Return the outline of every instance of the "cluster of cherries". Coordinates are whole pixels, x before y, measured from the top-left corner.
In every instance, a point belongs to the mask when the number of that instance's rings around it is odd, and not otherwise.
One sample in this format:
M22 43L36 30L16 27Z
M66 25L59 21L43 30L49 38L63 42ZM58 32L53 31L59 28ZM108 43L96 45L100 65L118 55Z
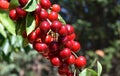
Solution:
M81 48L80 44L76 41L74 40L76 36L76 34L74 32L74 27L69 24L64 24L60 21L58 17L59 17L58 12L59 14L61 7L57 4L53 4L52 6L50 0L40 0L40 1L37 5L36 10L33 12L32 12L35 18L36 22L35 30L31 32L27 37L27 35L25 31L23 33L23 37L27 39L32 44L34 49L40 53L45 57L50 60L51 64L58 67L58 73L61 75L69 76L73 76L73 72L71 72L70 67L72 65L73 65L78 68L83 68L86 64L86 58L83 56L76 56L75 53L79 51ZM11 9L9 13L10 18L15 21L17 21L21 19L25 18L28 12L21 8L23 7L27 4L29 0L19 0L20 6L14 9ZM10 2L6 0L0 0L0 2L3 2L1 1L5 2L5 1L9 3ZM1 7L1 3L0 4L0 8Z

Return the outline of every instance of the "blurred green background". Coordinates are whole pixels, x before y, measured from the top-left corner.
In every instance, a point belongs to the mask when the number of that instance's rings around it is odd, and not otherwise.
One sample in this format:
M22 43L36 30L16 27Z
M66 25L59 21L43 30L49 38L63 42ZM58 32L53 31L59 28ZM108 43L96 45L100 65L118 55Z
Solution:
M51 0L53 4L54 3L57 3L61 5L61 11L60 13L67 23L72 24L75 28L75 29L77 36L76 40L80 42L82 48L78 55L85 55L87 58L87 67L93 62L96 57L101 63L103 67L103 69L102 76L120 76L120 0ZM21 36L15 36L11 35L5 28L5 32L4 34L1 30L0 33L0 76L58 76L56 70L56 68L51 65L48 60L42 57L42 56L32 49L31 45L29 45L25 47L23 47L23 43L22 45L23 40ZM0 23L0 28L4 28L1 26L2 24ZM6 38L4 38L4 35L6 35Z

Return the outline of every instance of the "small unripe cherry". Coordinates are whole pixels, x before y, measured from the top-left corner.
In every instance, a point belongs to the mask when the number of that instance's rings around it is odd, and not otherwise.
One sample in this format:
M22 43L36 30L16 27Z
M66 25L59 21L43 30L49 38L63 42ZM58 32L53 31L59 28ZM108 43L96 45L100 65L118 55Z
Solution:
M13 8L11 11L10 9L9 16L12 20L17 20L18 18L16 12L15 8L14 10Z
M71 48L73 52L78 52L81 48L80 43L76 41L73 41L73 43L72 48Z
M60 12L61 8L60 5L56 4L53 4L52 7L52 11L59 12Z
M58 13L53 11L49 13L51 14L48 15L48 19L51 21L59 20L58 19Z
M67 23L66 27L69 35L73 33L74 33L74 27L68 24Z
M41 3L42 8L46 9L50 8L51 4L50 0L40 0L40 5Z
M43 21L40 25L41 32L42 31L45 33L47 33L50 29L51 28L49 22L45 21Z
M60 55L62 58L66 58L70 57L71 54L71 50L68 48L64 48L61 52L60 50Z
M37 36L36 37L36 33L37 32L33 31L28 35L28 41L31 43L33 43L35 40Z
M60 66L61 62L59 58L58 57L54 57L50 59L51 62L53 66Z
M34 43L33 46L35 50L41 53L43 53L48 50L48 46L44 43Z
M51 25L51 29L52 31L57 33L60 29L62 25L62 23L61 22L56 20L57 21L53 21Z
M45 9L41 9L40 13L39 14L40 20L46 20L48 17L48 13Z
M86 63L87 62L85 57L83 56L79 56L75 61L75 65L78 69L79 68L85 67Z

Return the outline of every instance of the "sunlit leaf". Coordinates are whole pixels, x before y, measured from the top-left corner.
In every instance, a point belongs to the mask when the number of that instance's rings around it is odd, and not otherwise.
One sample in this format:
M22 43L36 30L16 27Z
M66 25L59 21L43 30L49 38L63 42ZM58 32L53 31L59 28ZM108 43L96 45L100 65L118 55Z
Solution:
M102 70L102 66L99 61L97 61L97 65L98 71L98 76L101 76Z

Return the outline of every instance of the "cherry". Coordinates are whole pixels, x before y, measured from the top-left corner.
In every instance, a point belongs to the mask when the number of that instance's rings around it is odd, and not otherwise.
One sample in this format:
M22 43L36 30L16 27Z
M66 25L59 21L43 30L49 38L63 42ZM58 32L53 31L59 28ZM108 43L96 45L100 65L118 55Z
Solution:
M75 66L79 68L81 68L85 66L86 64L86 58L83 56L79 56L75 61Z
M61 67L58 67L58 73L61 75L67 75L69 73L69 69L67 64L63 63L59 66Z
M67 43L68 41L68 40L67 36L59 36L58 38L58 42L63 45Z
M25 30L22 32L22 37L25 38L27 38L27 34Z
M52 57L54 58L50 58L52 59L50 60L52 64L52 65L56 66L60 66L61 62L59 58L57 57Z
M68 33L69 35L73 33L74 33L74 27L68 24L67 23L66 27L68 31Z
M56 41L52 41L49 46L51 51L53 52L57 51L59 47L58 48L58 43Z
M47 33L50 29L51 28L49 22L45 21L43 21L40 25L41 32L42 31L45 33Z
M57 33L60 29L62 25L62 23L61 22L56 20L57 21L53 21L51 26L51 30Z
M41 12L41 8L42 9L40 4L37 4L36 11L35 9L35 14L39 14Z
M35 50L41 53L47 51L48 50L48 46L44 43L34 43L33 46Z
M41 3L42 8L46 9L50 8L51 4L50 0L40 0L40 5Z
M51 14L48 15L48 19L51 21L59 20L58 19L58 13L53 11L49 13Z
M75 56L73 55L69 55L71 56L67 59L67 63L70 64L74 64L75 62Z
M38 26L35 30L37 38L38 36L39 38L40 33L41 35L41 30Z
M61 26L61 27L58 33L60 34L58 35L65 36L69 33L68 32L66 26Z
M47 35L45 39L45 43L48 44L50 44L52 41L52 36L51 35Z
M40 19L42 20L46 20L48 16L48 12L46 10L42 9L39 14Z
M36 37L36 33L37 32L33 31L28 35L28 41L31 43L33 43L35 40L37 36Z
M65 46L66 48L70 48L70 50L73 45L73 41L72 40L67 42L66 41Z
M15 9L12 9L11 11L10 9L9 16L12 20L17 20L18 16L17 18L16 10Z
M66 58L70 57L71 54L71 50L68 48L64 48L61 52L60 50L60 55L62 58Z
M10 4L8 1L4 0L0 0L0 8L3 9L8 9Z
M52 11L59 12L60 12L61 8L60 5L56 4L53 4L52 7Z
M73 52L78 52L81 48L79 43L75 41L73 41L73 43L72 48L71 48Z
M21 18L24 18L27 14L28 13L21 8L22 7L17 7L16 10L17 16Z
M71 34L67 36L69 40L74 40L76 38L76 34L74 33Z
M19 2L21 6L25 6L28 2L30 0L19 0Z

